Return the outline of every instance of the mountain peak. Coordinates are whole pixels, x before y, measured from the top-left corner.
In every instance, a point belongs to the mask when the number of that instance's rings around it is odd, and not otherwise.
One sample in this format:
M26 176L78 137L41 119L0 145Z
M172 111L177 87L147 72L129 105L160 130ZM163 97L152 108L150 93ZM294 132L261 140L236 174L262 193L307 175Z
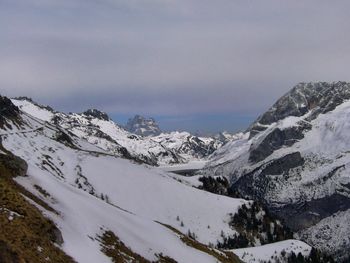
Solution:
M37 103L35 102L34 102L32 98L25 96L18 96L20 97L15 97L12 99L24 101L28 101L33 103Z
M82 113L84 114L84 115L93 117L97 118L101 120L109 121L110 119L108 115L107 114L107 113L101 111L96 109L89 109Z
M161 131L158 125L154 119L152 118L146 118L142 116L138 115L133 116L135 117L129 119L127 123L125 128L130 132L143 136L154 136L158 135L162 132Z
M293 87L290 91L283 96L269 109L255 121L249 129L251 136L253 136L263 130L265 130L264 126L269 125L290 116L300 117L311 111L309 120L315 119L319 114L328 112L334 110L337 106L341 104L346 100L350 99L350 83L339 81L337 82L307 82L309 83L302 82Z
M26 96L22 96L13 98L14 100L21 101L25 101L30 103L40 108L45 109L51 112L55 112L55 110L51 107L47 105L43 105L38 103L31 98Z

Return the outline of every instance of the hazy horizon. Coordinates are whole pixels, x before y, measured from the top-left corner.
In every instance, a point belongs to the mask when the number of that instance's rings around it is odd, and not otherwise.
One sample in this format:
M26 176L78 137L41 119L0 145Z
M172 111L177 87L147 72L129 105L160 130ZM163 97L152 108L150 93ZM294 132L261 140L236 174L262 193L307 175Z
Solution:
M349 80L348 65L350 54L349 16L350 2L343 0L329 2L324 0L296 1L279 1L275 0L257 1L229 0L210 1L204 0L105 0L98 1L73 0L2 0L0 4L1 37L0 50L0 94L11 97L28 96L42 104L46 104L65 112L80 112L88 108L96 108L105 111L116 121L120 122L136 114L154 117L165 131L178 129L191 131L214 132L225 130L234 131L244 129L279 98L299 82Z
M218 133L226 131L226 132L235 133L246 130L248 127L258 116L253 114L251 115L240 115L227 113L226 115L222 114L216 115L215 114L209 115L186 116L188 117L179 116L149 115L144 115L136 113L134 114L113 114L106 112L110 118L120 126L125 126L128 120L133 118L136 115L140 115L146 118L153 118L163 132L182 131L186 131L193 134L208 135L214 135ZM96 109L93 107L77 109L76 111L67 111L57 106L57 108L28 96L20 96L15 98L24 97L29 99L40 105L53 107L54 110L66 113L67 114L71 112L78 113L82 113L89 109ZM232 128L232 124L234 124L234 128ZM104 111L98 108L97 109L98 110Z

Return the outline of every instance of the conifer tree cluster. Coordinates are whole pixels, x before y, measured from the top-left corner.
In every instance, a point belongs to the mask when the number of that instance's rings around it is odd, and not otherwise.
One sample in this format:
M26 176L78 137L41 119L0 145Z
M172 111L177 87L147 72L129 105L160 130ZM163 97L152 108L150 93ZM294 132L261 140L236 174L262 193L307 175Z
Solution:
M288 256L287 261L289 263L335 263L334 259L330 256L324 254L320 252L314 248L312 248L312 249L309 256L308 257L304 257L301 253L298 253L297 255L293 252Z
M229 183L227 179L223 177L219 177L203 176L198 179L201 183L202 181L202 186L197 187L199 188L212 193L223 195L228 195Z
M256 202L254 202L249 206L243 204L236 214L232 215L230 224L234 229L238 230L239 234L232 237L228 237L222 236L223 241L218 244L218 248L232 249L237 248L242 248L257 245L256 240L258 239L261 245L294 238L292 232L281 224L278 220L274 220L263 208L263 207Z

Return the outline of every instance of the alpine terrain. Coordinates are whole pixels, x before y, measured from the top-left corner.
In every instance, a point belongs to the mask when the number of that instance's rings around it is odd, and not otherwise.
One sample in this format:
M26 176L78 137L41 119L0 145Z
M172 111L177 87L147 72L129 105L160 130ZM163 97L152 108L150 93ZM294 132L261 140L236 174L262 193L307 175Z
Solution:
M198 137L186 132L180 132L162 133L153 119L147 120L140 116L135 116L135 118L129 121L126 128L113 122L107 114L96 109L90 109L82 113L71 113L67 114L56 111L50 107L41 105L26 97L19 97L11 101L23 111L39 119L64 128L73 134L92 143L110 153L114 155L133 159L141 163L145 163L156 166L161 165L183 164L188 162L202 160L228 141L224 139L212 137Z
M89 110L81 114L64 114L39 105L26 98L12 99L0 96L0 190L0 222L2 230L0 234L0 262L80 262L84 263L121 262L294 262L301 259L307 262L334 262L330 258L308 244L293 238L292 233L281 220L277 220L260 204L251 200L232 197L222 193L218 194L203 186L217 183L223 185L227 184L223 176L214 182L198 176L187 177L168 172L150 165L148 157L153 156L156 164L164 160L156 150L163 149L163 153L170 152L183 158L204 158L210 153L201 151L205 145L216 145L217 139L196 137L186 133L173 133L145 137L129 133L113 122L105 113L95 110ZM234 144L245 139L238 135ZM302 238L316 245L312 239ZM235 150L229 141L230 149ZM308 234L305 230L300 236ZM153 152L148 148L154 146ZM220 151L213 156L219 156Z
M229 142L213 154L202 173L208 176L223 176L229 181L229 190L244 198L255 200L267 207L269 212L284 222L295 233L294 237L308 243L325 253L334 256L337 262L348 262L350 255L350 155L350 83L342 82L326 83L322 81L312 83L300 83L280 99L251 125L240 139Z
M133 118L128 120L127 124L126 125L126 130L127 130L132 133L142 136L156 136L162 133L158 125L153 118L151 118L147 119L139 115L137 115Z

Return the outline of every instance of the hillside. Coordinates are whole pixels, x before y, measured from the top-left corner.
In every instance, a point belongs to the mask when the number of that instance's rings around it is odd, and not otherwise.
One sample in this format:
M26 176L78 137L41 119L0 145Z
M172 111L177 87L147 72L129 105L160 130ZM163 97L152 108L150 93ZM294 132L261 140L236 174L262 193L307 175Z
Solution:
M1 150L0 155L1 211L0 259L6 262L47 262L81 262L85 263L108 262L233 262L261 262L269 255L272 262L287 262L294 257L309 258L310 262L332 262L313 250L308 244L295 240L285 240L291 237L280 222L273 219L261 207L252 201L215 194L193 187L186 177L165 172L160 169L109 152L63 128L60 125L42 120L48 112L44 111L40 119L22 111L6 98L2 96L0 102L1 110L0 126ZM311 255L316 255L316 261L311 259ZM106 118L98 112L99 117Z
M63 251L78 262L110 262L109 257L121 258L123 253L129 255L124 259L138 258L147 261L161 261L168 262L172 259L178 262L214 262L219 261L224 262L230 258L234 263L238 259L228 252L223 253L200 244L216 243L222 231L233 234L235 230L230 228L225 219L229 213L234 213L243 204L248 202L218 196L183 185L160 170L147 166L134 164L129 161L112 156L101 149L55 126L18 111L14 116L4 116L2 122L1 141L5 150L0 154L9 155L9 151L23 159L28 164L28 169L15 178L15 182L34 195L25 198L34 209L38 209L55 224L62 234L63 241L60 245ZM26 214L12 208L12 215L22 215L12 221L27 220ZM187 234L190 230L197 241L188 238ZM221 205L217 206L218 201Z
M336 256L339 260L349 257L350 241L348 237L350 234L348 225L350 202L349 152L350 94L350 84L344 82L326 83L300 83L275 103L271 108L254 122L246 132L242 139L230 142L214 153L203 173L209 175L225 176L230 182L231 189L238 192L243 197L260 201L267 206L272 213L283 219L292 230L297 232L296 236L329 254Z
M169 165L186 163L204 158L209 155L225 143L218 139L208 137L208 138L194 136L186 132L181 132L163 133L152 136L145 137L130 132L126 130L121 126L112 121L107 114L95 109L91 109L81 113L73 113L67 114L53 110L51 107L43 106L25 97L16 98L11 101L23 111L39 119L64 128L79 137L97 146L114 155L156 166L161 165Z

